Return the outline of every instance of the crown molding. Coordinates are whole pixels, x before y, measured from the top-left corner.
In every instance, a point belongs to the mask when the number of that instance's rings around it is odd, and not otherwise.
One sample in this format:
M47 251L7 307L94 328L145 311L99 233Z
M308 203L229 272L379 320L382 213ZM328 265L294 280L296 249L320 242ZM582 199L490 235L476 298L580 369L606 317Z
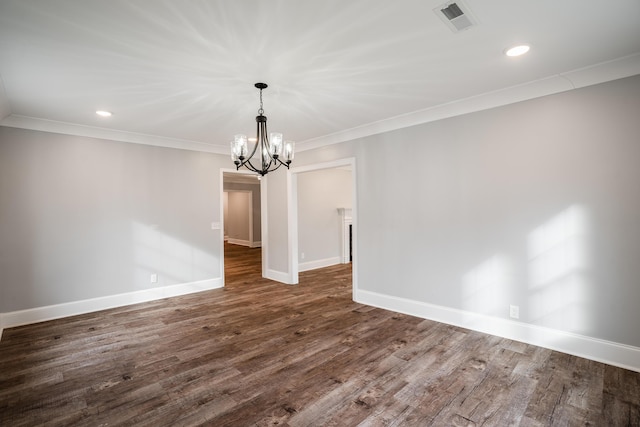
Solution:
M503 89L486 93L417 111L393 117L339 132L300 142L296 144L297 151L301 152L412 126L515 103L567 91L636 75L640 74L640 53L632 55L544 78Z
M31 130L95 138L116 141L171 148L183 149L195 151L207 152L226 155L228 150L223 147L201 142L163 137L151 135L82 125L81 125L12 114L0 120L0 126L12 127Z
M296 148L301 152L412 126L515 103L580 88L640 74L640 53L632 55L544 78L503 89L486 93L382 120L320 137L298 142ZM0 80L0 126L4 126L117 141L206 152L227 155L228 149L222 146L196 141L177 139L82 125L11 114L8 103L1 101L7 98L2 96L3 88Z

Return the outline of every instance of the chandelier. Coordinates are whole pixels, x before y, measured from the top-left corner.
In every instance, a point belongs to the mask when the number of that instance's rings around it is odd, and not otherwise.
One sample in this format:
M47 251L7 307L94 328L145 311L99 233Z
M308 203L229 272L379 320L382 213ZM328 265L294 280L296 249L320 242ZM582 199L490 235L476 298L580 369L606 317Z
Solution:
M262 90L269 86L264 83L256 83L255 86L260 92L260 107L256 118L257 126L257 135L255 143L248 157L248 140L246 135L240 134L234 136L234 141L231 142L231 156L237 170L244 166L246 168L263 176L270 172L274 171L283 166L288 168L294 156L294 142L290 141L283 141L283 134L275 132L267 133L267 118L264 114L262 95ZM253 158L257 153L257 158Z

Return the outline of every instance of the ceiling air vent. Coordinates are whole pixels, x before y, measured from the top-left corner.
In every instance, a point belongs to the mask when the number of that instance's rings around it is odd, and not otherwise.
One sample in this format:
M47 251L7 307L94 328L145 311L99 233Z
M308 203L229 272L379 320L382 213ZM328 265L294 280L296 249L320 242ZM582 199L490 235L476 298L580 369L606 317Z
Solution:
M476 21L468 7L460 0L450 1L437 7L433 10L436 14L453 32L457 32L468 29L476 25Z

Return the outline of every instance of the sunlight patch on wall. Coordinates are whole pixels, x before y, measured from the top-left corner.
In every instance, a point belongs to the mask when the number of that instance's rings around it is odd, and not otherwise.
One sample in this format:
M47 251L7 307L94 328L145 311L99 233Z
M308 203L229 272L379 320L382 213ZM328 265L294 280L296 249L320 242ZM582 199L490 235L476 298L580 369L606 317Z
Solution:
M152 286L162 286L186 283L219 277L219 259L213 255L162 232L157 225L148 225L135 222L132 225L132 233L134 244L134 260L136 264L134 281L136 287L145 288ZM157 274L157 283L151 284L151 274Z
M577 205L573 205L558 214L531 232L527 239L529 277L529 315L533 323L543 326L570 331L582 331L588 327L588 296L585 292L588 288L586 273L588 266L588 224L586 209Z
M503 317L506 312L507 303L505 301L505 297L507 290L511 287L512 273L513 268L507 256L502 254L496 254L478 265L463 276L463 308L468 311L487 315Z

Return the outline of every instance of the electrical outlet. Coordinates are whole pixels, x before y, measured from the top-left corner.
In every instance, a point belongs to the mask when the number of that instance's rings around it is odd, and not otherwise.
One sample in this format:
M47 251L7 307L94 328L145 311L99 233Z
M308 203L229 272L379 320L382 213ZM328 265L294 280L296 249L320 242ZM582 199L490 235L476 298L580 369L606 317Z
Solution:
M155 274L151 274L150 278L150 282L153 283L157 283L158 281L158 275L154 273Z
M301 259L304 260L305 258L305 254L303 251L301 254Z
M510 305L509 309L510 317L515 319L519 319L519 306L514 305Z

